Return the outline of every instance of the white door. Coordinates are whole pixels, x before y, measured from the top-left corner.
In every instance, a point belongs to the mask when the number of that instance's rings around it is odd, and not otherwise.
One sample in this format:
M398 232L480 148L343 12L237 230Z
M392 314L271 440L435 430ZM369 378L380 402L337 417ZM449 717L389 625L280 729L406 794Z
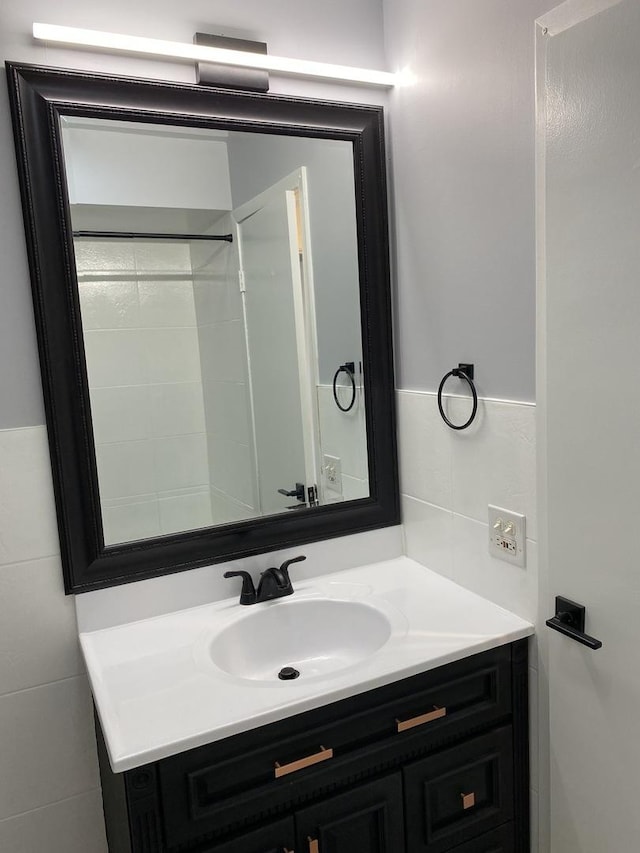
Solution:
M538 194L540 306L539 359L540 472L543 545L541 604L552 617L556 594L586 605L586 632L602 642L602 648L595 651L545 627L540 671L549 673L550 847L553 853L634 853L640 849L640 563L637 539L640 519L640 1L573 0L543 18L538 33Z
M245 318L256 450L259 500L262 514L280 512L292 507L303 507L308 501L308 489L317 483L316 468L314 394L314 363L310 309L309 280L303 280L304 269L301 263L300 241L303 230L300 221L300 196L304 188L304 170L298 171L233 212L237 222L241 262L244 284ZM294 492L298 483L304 486L304 502L282 492Z

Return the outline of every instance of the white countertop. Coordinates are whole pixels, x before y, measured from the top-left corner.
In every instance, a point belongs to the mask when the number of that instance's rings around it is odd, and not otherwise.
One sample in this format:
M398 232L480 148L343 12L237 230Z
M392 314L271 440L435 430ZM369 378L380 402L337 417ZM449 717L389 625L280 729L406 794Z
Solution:
M399 558L295 583L293 597L241 608L238 597L115 627L80 634L80 640L112 768L120 772L366 691L531 635L535 629L530 623L406 558ZM314 597L371 604L388 618L392 629L388 641L368 658L340 670L291 681L269 681L238 678L215 666L208 652L219 630L252 612Z

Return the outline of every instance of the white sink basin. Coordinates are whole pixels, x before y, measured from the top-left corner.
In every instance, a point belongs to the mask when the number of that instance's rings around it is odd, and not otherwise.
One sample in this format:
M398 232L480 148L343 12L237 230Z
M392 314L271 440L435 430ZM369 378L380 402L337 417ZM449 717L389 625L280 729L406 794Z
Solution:
M210 645L211 659L216 666L233 676L254 681L278 682L278 674L284 667L292 667L299 672L300 681L344 669L371 656L387 642L391 634L391 625L387 617L373 606L357 602L315 598L302 600L289 599L267 604L239 619L219 632Z
M113 770L118 773L352 696L532 634L532 625L404 557L398 559L299 581L292 596L243 608L236 597L79 635ZM278 671L287 665L300 670L296 680L278 680Z

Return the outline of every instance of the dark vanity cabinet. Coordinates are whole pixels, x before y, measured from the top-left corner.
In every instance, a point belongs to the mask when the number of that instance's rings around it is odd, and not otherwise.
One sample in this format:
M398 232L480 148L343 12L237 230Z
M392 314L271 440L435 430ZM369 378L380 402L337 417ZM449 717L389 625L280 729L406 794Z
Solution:
M111 773L102 743L100 753L103 794L110 853L308 853L524 853L529 850L528 686L527 641L521 640L332 704L120 774Z

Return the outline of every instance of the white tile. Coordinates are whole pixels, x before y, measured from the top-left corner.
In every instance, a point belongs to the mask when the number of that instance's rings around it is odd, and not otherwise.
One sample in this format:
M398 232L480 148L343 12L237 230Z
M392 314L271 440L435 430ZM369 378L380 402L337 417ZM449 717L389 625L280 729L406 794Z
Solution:
M245 505L250 506L254 504L255 487L252 454L247 446L233 442L216 435L209 435L208 447L209 453L210 482L212 487L230 496Z
M247 387L245 383L241 382L203 381L204 391L207 431L248 446L251 437L250 422L250 412ZM207 371L205 366L204 372L206 376Z
M521 568L490 556L488 552L488 526L472 519L454 514L453 523L453 570L452 579L461 585L528 620L535 622L537 613L537 585L538 581L537 562L537 545L529 539L527 542L526 568Z
M243 314L238 275L239 266L236 245L215 243L211 244L200 243L191 245L192 266L194 271L194 291L196 303L196 311L199 325L213 324L235 319L242 319ZM230 217L225 217L216 223L216 229L223 233L233 229Z
M200 492L159 499L158 503L161 531L164 534L188 530L198 529L211 526L212 522L211 500L209 490L205 492Z
M247 506L236 501L229 496L214 489L211 489L211 502L212 524L220 524L252 518L256 517L257 513L253 507Z
M91 389L90 396L94 438L97 444L146 439L150 434L149 392L146 386L140 385Z
M80 795L10 818L0 821L0 850L4 853L108 853L105 831L101 791L96 789Z
M523 404L480 401L477 420L468 430L452 433L453 509L456 513L487 522L487 506L491 503L526 515L527 537L537 540L536 500L535 406ZM468 409L468 403L457 398L451 400L452 417L463 419Z
M397 391L398 438L401 492L445 509L452 509L452 454L451 431L444 423L439 414L435 395L408 391Z
M139 282L138 287L140 306L141 325L148 328L171 327L195 327L196 321L193 287L193 283L189 280L167 281L144 281Z
M74 242L75 257L77 270L83 272L115 272L122 273L133 272L135 268L133 249L133 244L126 241L110 240L94 241L79 239Z
M153 500L135 501L129 500L125 503L120 503L116 506L103 506L102 514L105 544L109 545L154 537L161 534L159 515L158 500L154 496Z
M133 498L130 496L110 498L101 500L101 506L104 508L118 507L122 506L125 507L130 506L132 502L139 503L158 500L155 491L138 495Z
M365 414L364 406L361 397L352 411L345 413L340 411L334 402L332 388L325 386L318 386L318 402L320 426L320 440L322 452L339 457L341 460L343 473L362 480L368 479L368 465Z
M221 242L212 242L198 241L190 243L191 266L194 271L199 273L222 274L229 268L229 259L233 254L233 244ZM231 218L228 214L216 220L214 228L217 233L224 233L231 231L233 227Z
M237 243L199 241L190 243L192 268L195 272L221 275L233 267L237 269L238 263L237 257L238 253ZM231 212L217 218L214 224L206 229L208 233L217 233L222 234L232 232L235 227Z
M143 329L140 333L143 350L146 382L150 384L201 381L200 354L197 330L186 328L174 329L166 328L164 329Z
M344 501L361 499L368 497L370 493L368 480L362 480L355 478L343 474L342 481L342 492Z
M190 382L154 385L149 386L150 404L151 434L155 437L159 437L204 432L206 428L202 385L198 382Z
M191 274L191 260L188 242L179 242L154 240L148 242L136 241L134 248L135 263L138 273L155 272L179 272Z
M99 488L101 500L147 494L156 491L154 447L152 441L132 441L119 443L100 445L96 447Z
M91 697L85 676L52 683L0 697L0 742L2 746L2 771L0 775L0 819L9 817L97 788L99 781Z
M104 329L137 328L140 324L140 313L138 299L138 289L135 281L111 280L113 281L100 281L80 282L79 289L82 322L83 330Z
M0 695L80 674L84 671L79 648L73 598L64 594L62 571L59 557L55 556L0 567Z
M89 330L84 333L84 343L89 383L91 388L140 384L145 382L144 342L141 331L136 329L120 329L118 330Z
M231 320L242 320L242 304L240 291L238 283L238 271L235 267L213 273L208 270L198 271L194 277L194 292L198 325L218 324Z
M177 497L181 497L186 495L207 494L210 492L210 487L208 483L203 484L192 485L185 487L170 489L158 492L157 498L161 499Z
M193 435L177 436L160 439L154 439L153 444L154 463L157 491L165 491L209 484L209 469L207 451L207 436L203 433Z
M224 571L243 569L256 574L271 566L280 564L286 559L304 553L308 559L296 566L296 578L300 580L350 568L392 559L402 554L402 528L398 525L271 552L267 552L238 560L86 593L75 597L79 631L91 631L150 617L230 597L230 581L223 578Z
M202 327L198 330L203 373L203 381L217 381L246 382L247 374L246 348L243 324L239 321L233 320L219 325Z
M45 427L33 427L24 429L0 430L0 564L22 561L60 553L52 485L51 468Z
M406 496L402 496L402 514L404 530L406 555L435 571L448 577L453 575L453 555L452 548L453 520L451 512L442 509Z

